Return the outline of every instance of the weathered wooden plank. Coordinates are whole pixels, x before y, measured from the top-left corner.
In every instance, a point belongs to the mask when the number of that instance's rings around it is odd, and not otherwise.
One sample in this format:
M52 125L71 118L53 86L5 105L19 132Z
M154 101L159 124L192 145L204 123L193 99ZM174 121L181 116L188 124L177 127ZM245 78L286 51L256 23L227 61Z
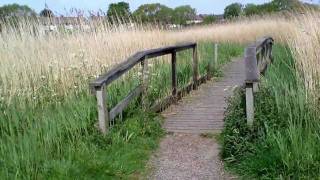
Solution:
M223 122L219 123L193 123L179 122L181 123L176 123L172 124L170 123L166 123L163 125L167 128L173 128L178 129L178 127L192 128L196 128L197 127L201 129L202 128L207 128L214 129L212 128L223 126L224 124Z
M218 68L218 45L216 42L214 48L215 53L214 54L214 69L217 70Z
M156 104L151 107L151 110L155 112L160 112L164 110L167 107L178 100L179 100L185 95L191 92L194 86L194 83L189 83L188 85L182 88L176 92L176 96L172 95L169 96L164 98L162 101ZM206 82L207 76L206 74L205 76L203 76L196 81L197 84L199 85L205 82Z
M259 80L259 74L257 65L256 48L257 47L251 46L250 46L246 48L245 53L245 59L246 77L246 82L258 82Z
M225 123L221 120L217 121L190 121L192 120L188 121L181 121L183 120L179 121L173 121L169 120L164 124L167 126L177 126L175 125L182 126L189 126L196 125L194 126L200 125L198 126L203 125L220 125Z
M166 119L164 126L168 132L195 133L214 132L218 129L222 129L224 122L223 123L225 108L227 105L224 97L228 97L232 88L226 89L226 87L231 87L235 84L243 85L244 79L244 75L245 71L244 66L242 61L232 62L232 68L228 69L225 73L234 72L242 73L242 76L236 80L232 77L224 76L225 80L225 86L218 86L218 83L215 82L209 85L199 89L199 91L194 93L193 95L184 100L180 103L171 107L168 111L164 112L163 114Z
M254 104L253 87L253 83L246 83L246 110L247 122L248 126L252 126L254 119Z
M176 52L174 52L173 51L171 60L172 70L172 76L171 74L172 80L172 94L175 98L177 95L177 76L176 65L177 67L176 62Z
M96 94L98 109L98 123L100 131L104 134L108 133L107 132L107 128L109 125L109 114L107 110L107 105L105 96L106 96L105 86L100 86L102 87L96 87L95 92L96 90Z
M223 128L216 128L218 129L202 130L195 129L183 130L169 129L165 129L168 131L166 132L182 133L195 134L210 133L217 134L221 133L221 129Z
M192 62L193 70L193 82L194 84L193 89L197 89L198 85L198 78L199 74L198 69L198 58L197 51L197 47L196 45L193 49L193 64Z
M185 109L185 111L178 109L177 108L178 112L174 113L163 114L166 116L166 115L170 115L170 117L179 116L182 114L185 115L195 115L199 114L204 115L220 115L224 113L225 112L224 108L223 110L219 109L220 110L214 110L214 108L211 112L210 109L204 111L194 110L186 111Z
M168 131L173 130L175 131L180 130L190 130L195 129L199 131L209 131L214 130L214 127L201 127L203 128L195 127L175 127L173 128L167 127L167 130L170 130ZM223 125L219 126L221 127L217 127L217 129L222 129Z
M110 114L109 116L112 121L117 115L118 115L122 113L123 111L134 98L140 95L142 91L142 87L140 86L136 87L132 92L131 91L127 97L126 97L121 101L111 110L110 109Z
M128 71L143 59L145 55L141 52L139 52L130 57L125 61L121 63L114 68L110 70L106 73L102 75L93 82L89 85L95 87L101 86L104 85L102 84L108 85L115 80Z
M183 123L184 122L190 122L190 121L192 122L205 121L205 122L222 121L224 117L223 115L218 115L220 116L203 117L185 117L187 116L179 117L171 117L170 115L170 119L167 120L172 121L174 121Z
M160 56L172 53L174 51L178 52L186 49L190 49L195 47L197 43L185 43L187 44L183 44L175 46L170 46L162 48L148 50L140 52L138 52L126 60L110 70L106 73L102 75L89 85L95 87L102 86L103 84L107 85L111 83L111 82L115 80L128 71L138 63L142 61L147 55L147 58L151 58Z

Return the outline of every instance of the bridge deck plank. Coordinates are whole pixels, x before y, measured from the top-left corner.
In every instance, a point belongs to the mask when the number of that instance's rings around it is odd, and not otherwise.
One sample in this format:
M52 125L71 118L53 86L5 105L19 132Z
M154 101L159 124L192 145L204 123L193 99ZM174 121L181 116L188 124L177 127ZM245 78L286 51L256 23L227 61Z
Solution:
M243 85L245 78L245 70L244 63L242 59L231 62L223 68L224 75L223 78L216 80L209 81L205 84L200 87L199 90L193 92L188 96L184 98L179 102L175 105L170 106L167 110L162 113L165 118L164 128L169 132L184 133L195 133L197 134L202 133L213 132L218 132L222 129L224 124L223 120L224 116L224 112L227 106L226 99L232 95L232 92L235 87Z

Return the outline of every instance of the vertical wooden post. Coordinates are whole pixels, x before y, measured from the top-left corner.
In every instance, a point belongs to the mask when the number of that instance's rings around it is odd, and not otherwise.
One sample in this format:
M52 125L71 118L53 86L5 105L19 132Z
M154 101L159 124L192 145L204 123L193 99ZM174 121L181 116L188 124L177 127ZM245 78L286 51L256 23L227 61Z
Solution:
M196 44L193 48L193 84L194 82L193 87L194 90L197 89L198 85L198 73L199 75L198 68L198 61L197 50L197 46Z
M176 64L176 52L174 52L176 51L172 52L172 60L171 58L172 66L172 94L175 98L177 95L177 79Z
M253 124L254 118L254 104L253 87L253 83L246 83L246 112L247 120L247 124L250 128Z
M98 87L95 88L96 92L97 103L98 107L98 122L100 131L104 134L108 133L107 132L107 128L109 125L109 114L107 109L106 96L105 85Z
M252 126L254 119L254 94L253 96L254 90L254 84L258 82L260 78L258 66L259 57L256 53L256 46L250 46L246 48L245 52L245 56L246 76L246 112L247 122L248 126Z
M214 50L215 50L214 57L214 67L216 71L218 68L218 43L215 43Z
M142 84L141 82L142 88L142 106L144 111L147 111L149 107L148 98L147 99L148 82L149 76L148 65L148 61L146 56L142 62L141 60L142 70Z

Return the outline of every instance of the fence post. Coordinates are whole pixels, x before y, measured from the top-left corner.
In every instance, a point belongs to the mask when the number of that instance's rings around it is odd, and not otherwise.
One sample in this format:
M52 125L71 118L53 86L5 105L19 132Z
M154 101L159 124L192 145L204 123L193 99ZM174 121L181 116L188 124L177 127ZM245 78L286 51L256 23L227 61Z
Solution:
M175 98L177 95L177 79L176 64L176 53L175 51L171 53L172 57L172 60L171 58L172 66L172 94Z
M214 59L214 67L216 71L218 68L218 43L215 43L215 52L214 56L215 54Z
M142 69L142 84L141 82L142 86L142 103L143 111L147 111L147 110L149 107L147 95L148 85L148 80L149 76L148 65L147 57L146 57L141 61Z
M247 120L247 124L250 128L253 124L254 118L254 104L253 87L253 83L246 83L246 112Z
M97 101L98 109L98 122L100 131L104 134L108 133L107 132L107 128L109 125L109 114L107 108L106 97L106 93L105 88L107 88L103 85L95 88Z
M197 89L198 83L198 61L197 50L197 46L196 44L193 48L193 84L194 82L193 87L194 90Z
M256 51L256 47L254 46L250 46L246 48L245 52L245 56L246 76L246 110L247 122L248 126L252 126L254 119L254 97L253 95L255 86L257 86L257 82L259 81L259 72L258 68L257 59L259 56L257 57Z

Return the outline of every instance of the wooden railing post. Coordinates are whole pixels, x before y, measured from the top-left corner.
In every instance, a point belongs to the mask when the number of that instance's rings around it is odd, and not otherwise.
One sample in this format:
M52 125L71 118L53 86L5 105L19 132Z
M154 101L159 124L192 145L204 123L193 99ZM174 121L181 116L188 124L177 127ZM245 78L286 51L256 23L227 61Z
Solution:
M142 88L142 99L141 97L142 102L142 106L144 111L147 111L149 109L149 105L147 96L148 86L149 73L148 66L148 61L146 56L141 62L142 68L142 80L141 84Z
M215 50L214 57L214 66L216 72L218 69L218 43L215 43L214 50Z
M247 120L247 124L250 128L253 124L254 118L254 102L253 87L253 83L246 83L246 112Z
M198 74L199 76L198 67L198 59L197 50L197 46L196 44L193 48L193 84L194 82L193 87L194 90L197 89L198 85Z
M98 109L98 123L100 131L104 134L108 133L107 132L107 129L109 125L109 114L107 109L106 96L105 85L98 87L95 88L97 101Z
M254 89L257 85L257 83L259 80L259 71L257 62L259 61L260 56L257 56L256 51L256 47L254 46L250 46L246 48L245 53L246 74L246 107L247 125L252 126L254 119L254 99L253 92L254 94Z
M177 79L176 64L176 53L175 51L171 53L172 57L172 60L171 58L172 66L172 94L175 98L177 95Z

